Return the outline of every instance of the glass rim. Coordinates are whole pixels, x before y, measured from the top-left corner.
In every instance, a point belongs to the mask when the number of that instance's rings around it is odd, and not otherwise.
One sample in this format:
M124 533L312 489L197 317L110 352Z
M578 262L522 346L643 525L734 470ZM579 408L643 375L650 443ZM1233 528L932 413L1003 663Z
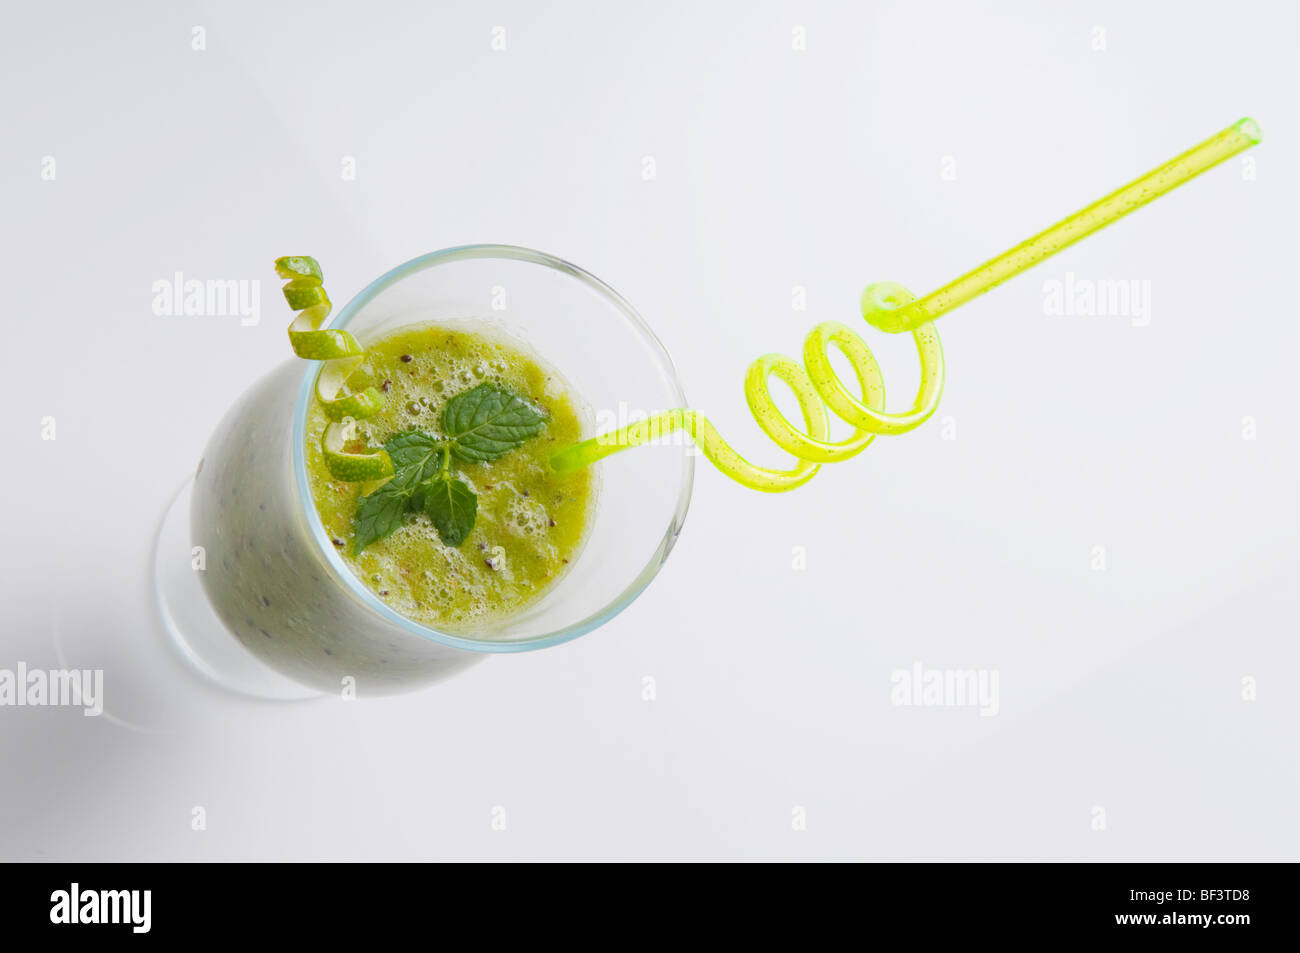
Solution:
M327 534L313 500L307 475L305 448L307 412L315 395L315 382L323 362L311 361L300 385L294 412L293 433L293 464L298 501L318 549L332 573L362 604L390 623L415 636L466 651L495 654L537 650L570 641L607 623L631 604L653 580L672 549L684 523L693 490L694 458L686 452L676 507L663 538L632 583L604 607L582 619L547 634L523 639L477 639L442 631L413 620L387 605L352 573ZM680 407L688 406L670 354L646 322L625 298L602 280L570 262L530 248L501 244L474 244L447 248L421 255L391 269L362 289L321 327L344 328L363 307L389 287L428 268L460 260L497 258L538 264L577 279L608 300L634 328L661 363L661 369Z

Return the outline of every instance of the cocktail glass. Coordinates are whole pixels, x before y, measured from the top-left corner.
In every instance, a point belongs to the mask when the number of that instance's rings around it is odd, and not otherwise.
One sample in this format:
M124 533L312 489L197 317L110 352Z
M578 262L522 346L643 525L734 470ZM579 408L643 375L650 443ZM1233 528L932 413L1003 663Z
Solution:
M164 519L154 560L160 612L177 647L198 670L230 689L261 698L290 699L333 693L377 696L426 687L492 654L537 650L566 642L601 626L630 604L647 587L666 559L684 523L693 481L693 457L681 440L600 463L598 496L583 550L551 591L510 618L482 631L455 633L431 628L395 612L353 574L321 524L309 490L305 457L305 428L319 363L290 360L250 387L218 424L194 477L180 492ZM577 266L537 251L502 244L450 248L413 259L375 280L335 315L328 327L348 328L362 344L413 322L487 328L514 338L560 372L584 406L594 435L598 416L619 419L687 405L672 362L662 344L631 306L609 286Z

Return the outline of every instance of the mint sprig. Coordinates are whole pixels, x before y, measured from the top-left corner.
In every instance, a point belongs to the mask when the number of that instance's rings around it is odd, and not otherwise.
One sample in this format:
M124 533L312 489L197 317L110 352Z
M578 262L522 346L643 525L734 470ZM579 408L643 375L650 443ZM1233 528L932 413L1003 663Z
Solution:
M422 512L429 517L445 546L460 546L475 526L478 498L464 481L452 478L449 467L452 456L467 462L486 462L498 459L541 433L548 419L544 409L521 395L492 384L482 384L452 398L444 408L441 419L446 440L415 429L392 435L384 446L396 470L390 480L360 500L354 522L354 555L401 528L408 514Z

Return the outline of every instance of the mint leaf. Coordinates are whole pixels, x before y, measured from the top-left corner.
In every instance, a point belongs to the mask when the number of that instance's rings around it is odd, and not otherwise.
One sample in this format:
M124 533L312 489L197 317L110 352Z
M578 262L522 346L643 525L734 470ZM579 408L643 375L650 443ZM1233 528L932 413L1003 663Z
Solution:
M390 480L370 494L361 498L354 520L354 534L353 551L356 556L369 545L390 535L402 526L415 485L409 476L416 471L409 469L399 472Z
M391 479L370 494L361 498L354 520L354 556L371 544L390 535L403 525L405 514L422 508L424 488L439 475L449 452L445 445L420 432L411 431L396 435L386 442L385 448L393 459L395 472Z
M396 471L414 468L419 470L414 482L419 482L436 476L441 469L443 444L428 434L415 430L395 434L385 442L384 449L388 452Z
M441 421L443 430L452 441L451 450L458 458L471 462L483 462L497 459L541 433L547 420L545 411L527 398L493 384L485 383L450 399L443 410Z
M443 543L453 547L459 546L467 538L475 523L477 508L477 497L464 481L441 478L423 487L423 509L435 526Z

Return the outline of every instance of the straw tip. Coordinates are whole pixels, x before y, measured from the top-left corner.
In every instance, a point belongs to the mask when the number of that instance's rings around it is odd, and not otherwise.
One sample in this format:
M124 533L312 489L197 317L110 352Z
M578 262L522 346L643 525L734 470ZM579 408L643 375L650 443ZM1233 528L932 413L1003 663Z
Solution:
M1262 131L1259 125L1253 118L1245 117L1238 121L1235 125L1236 130L1256 144L1262 141Z

